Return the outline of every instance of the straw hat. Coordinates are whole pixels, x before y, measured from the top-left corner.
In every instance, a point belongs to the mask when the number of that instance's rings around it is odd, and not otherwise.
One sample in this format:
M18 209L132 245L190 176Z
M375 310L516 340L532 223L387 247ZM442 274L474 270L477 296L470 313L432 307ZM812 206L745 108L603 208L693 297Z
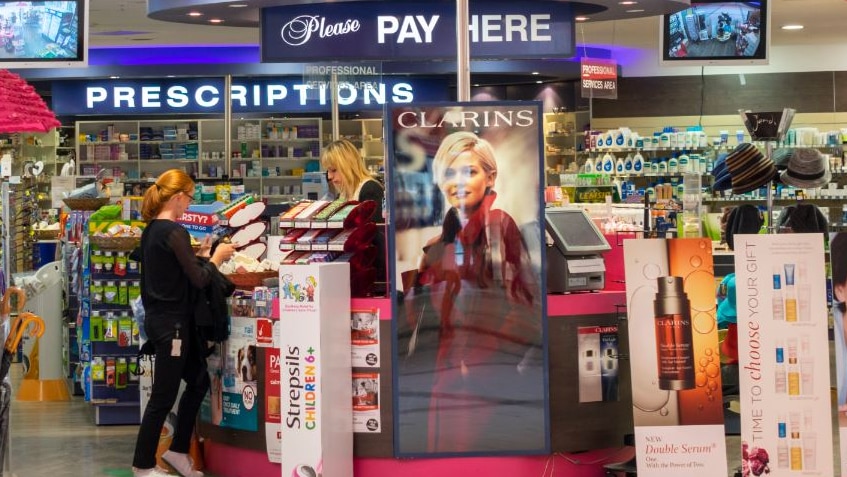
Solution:
M780 179L783 183L800 188L816 188L826 184L831 180L831 174L827 166L826 159L817 149L811 148L797 148L790 157L787 164L787 169L781 173Z

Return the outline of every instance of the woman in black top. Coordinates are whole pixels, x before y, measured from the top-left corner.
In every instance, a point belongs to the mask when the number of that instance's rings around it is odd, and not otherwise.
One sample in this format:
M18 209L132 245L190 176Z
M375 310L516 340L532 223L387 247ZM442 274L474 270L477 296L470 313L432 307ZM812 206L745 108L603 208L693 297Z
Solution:
M210 281L210 273L199 264L191 246L189 234L183 227L175 222L191 204L195 184L183 170L172 169L163 173L145 193L142 206L142 216L147 224L141 238L141 295L146 314L145 327L149 340L154 344L156 357L152 392L143 416L138 435L133 462L133 472L135 477L168 475L156 467L156 454L161 430L178 394L181 379L187 383L179 403L177 423L170 449L161 457L183 476L200 477L204 474L193 469L188 453L191 435L200 405L210 385L201 344L195 333L193 318L195 290L204 288ZM232 256L234 249L231 244L220 244L208 261L217 266ZM211 243L206 239L198 255L208 256Z
M368 171L358 150L349 140L342 139L331 142L324 150L320 163L327 173L327 179L336 195L341 199L361 201L370 200L374 201L377 207L372 216L373 221L379 223L384 222L382 215L384 188Z
M384 187L368 172L363 159L357 148L349 140L341 139L332 142L324 149L320 164L326 171L327 179L336 195L342 199L360 201L370 200L376 202L376 207L371 217L372 221L378 224L384 224L383 212ZM373 243L377 250L375 264L377 281L385 281L385 243L383 227L379 227Z

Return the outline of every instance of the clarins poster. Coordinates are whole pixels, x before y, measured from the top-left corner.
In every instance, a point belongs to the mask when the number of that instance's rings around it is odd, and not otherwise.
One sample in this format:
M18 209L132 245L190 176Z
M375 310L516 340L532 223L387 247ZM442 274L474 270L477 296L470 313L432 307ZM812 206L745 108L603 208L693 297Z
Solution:
M389 114L389 196L392 272L396 278L394 319L396 360L395 429L396 452L400 456L443 454L547 453L549 447L546 376L544 267L542 263L543 231L541 111L539 103L479 102L395 107Z
M675 477L681 475L711 477L725 474L727 467L719 352L717 335L715 285L711 242L707 239L639 239L624 241L625 268L629 341L640 345L630 347L633 411L636 442L636 452L639 475Z
M837 412L841 462L841 475L847 475L847 432L847 378L847 328L847 285L847 232L842 232L830 235L830 256L832 295L832 312L836 362Z
M736 305L738 315L742 458L744 475L777 477L791 475L834 476L829 370L828 313L826 299L826 275L824 257L824 236L820 234L780 234L776 235L740 235L735 237Z

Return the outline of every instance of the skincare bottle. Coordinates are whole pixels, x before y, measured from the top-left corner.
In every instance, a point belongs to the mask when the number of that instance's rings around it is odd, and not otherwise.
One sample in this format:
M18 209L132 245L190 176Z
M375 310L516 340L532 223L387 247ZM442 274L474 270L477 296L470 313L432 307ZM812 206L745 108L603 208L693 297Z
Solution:
M624 161L624 172L627 174L632 174L633 172L633 158L631 154L632 153L626 155L626 157Z
M795 295L794 285L795 279L794 281L795 264L784 264L786 286L785 293L785 322L797 322L797 301Z
M695 376L693 346L692 327L690 315L690 302L684 291L682 278L674 276L666 276L657 278L658 288L654 303L657 362L658 366L659 388L666 390L676 390L693 389L695 385Z
M584 166L584 173L589 174L590 174L595 172L593 159L589 156L586 160Z
M773 320L784 321L785 319L784 300L781 287L781 271L778 266L774 266L773 275L772 310Z
M787 470L789 467L789 454L786 423L784 415L780 414L778 417L778 432L777 455L777 468Z
M678 171L681 173L686 173L691 172L690 168L689 157L684 151L678 158Z
M800 390L802 395L814 395L814 358L810 346L809 335L803 335L800 339L799 372L800 372Z
M607 133L605 137L605 147L610 149L613 145L614 139L613 137L614 135L612 131L607 132Z
M803 433L802 441L803 453L803 470L813 471L816 470L816 433L807 428Z
M620 158L618 158L615 165L615 173L619 175L623 175L626 171L625 170L625 164L624 159Z
M788 395L791 396L796 396L800 395L800 381L799 368L797 360L797 342L796 338L788 338L788 358L787 373Z
M800 440L800 421L799 413L792 412L790 415L790 470L795 471L799 471L803 470L803 461L802 463L803 453L802 444Z
M669 171L668 165L668 161L663 158L661 158L658 162L658 169L656 172L661 175L666 175Z
M811 287L808 278L806 264L802 263L797 265L797 282L795 287L796 291L798 321L811 321Z
M636 152L635 156L633 158L633 173L637 175L642 175L645 173L644 168L645 166L644 159L640 152Z
M594 372L594 350L589 349L584 352L585 371L589 373Z
M774 385L776 394L787 394L787 382L786 369L784 355L785 353L783 344L781 340L778 340L776 345L775 352L776 356L775 377Z
M600 170L599 172L606 174L611 174L614 172L615 162L614 157L611 153L607 152L602 159Z
M666 171L670 174L677 174L679 171L679 162L676 154L674 154L668 161L668 171Z

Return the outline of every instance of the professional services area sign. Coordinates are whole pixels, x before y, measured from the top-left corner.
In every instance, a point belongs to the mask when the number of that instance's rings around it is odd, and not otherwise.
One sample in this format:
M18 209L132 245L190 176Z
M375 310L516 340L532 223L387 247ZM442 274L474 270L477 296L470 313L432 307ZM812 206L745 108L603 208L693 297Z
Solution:
M336 60L447 59L456 57L456 8L453 2L334 2L318 4L313 3L263 8L261 16L261 62L284 62L308 60ZM534 1L516 2L494 2L477 0L470 2L468 23L471 59L531 58L566 58L574 55L574 35L571 6L565 2Z

